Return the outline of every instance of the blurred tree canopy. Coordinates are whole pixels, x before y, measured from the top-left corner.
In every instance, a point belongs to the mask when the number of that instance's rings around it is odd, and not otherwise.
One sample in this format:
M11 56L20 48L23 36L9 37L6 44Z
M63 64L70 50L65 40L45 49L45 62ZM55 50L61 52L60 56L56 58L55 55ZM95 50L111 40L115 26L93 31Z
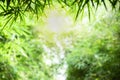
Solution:
M0 30L0 80L57 80L53 78L57 76L55 75L54 75L59 67L64 64L64 62L65 62L67 66L66 75L66 80L119 80L120 78L120 22L120 12L119 14L120 8L120 0L0 0L0 29L2 25L4 29L4 27L8 22L8 26L10 26L9 22L13 23L15 21L20 20L23 22L19 22L19 21L14 24L12 29L8 28L2 31ZM103 14L97 17L90 22L92 23L87 23L85 20L85 24L82 24L82 21L77 23L74 24L76 25L71 25L70 20L68 18L68 24L70 24L70 25L66 30L62 32L64 33L55 34L51 32L44 29L44 23L39 23L37 28L35 25L36 20L33 19L35 19L34 14L37 18L41 15L43 17L42 15L45 11L45 9L49 10L50 7L54 7L59 5L58 4L60 5L62 9L67 7L73 11L73 12L76 16L75 18L77 19L79 14L86 9L89 17L93 9L96 10L100 9L98 13L102 13L101 6L107 10L109 10L109 9L111 5L112 9L117 10L114 12L110 11L108 15L107 14ZM52 58L54 55L59 57L62 56L58 53L60 52L65 54L64 55L63 62L61 61L58 65L54 64L53 63L50 67L46 63L47 59L51 59L51 63L53 61ZM5 21L1 19L1 18L5 18ZM47 56L49 52L51 56ZM52 26L57 27L58 23L56 26L52 25ZM3 26L3 24L6 20L6 22ZM63 18L61 21L64 22ZM72 12L67 14L72 14ZM26 17L24 21L24 16ZM71 27L72 28L68 29L70 26ZM28 15L28 14L32 14L33 15ZM53 24L54 24L54 20L53 19ZM86 17L86 15L82 17ZM54 14L52 17L55 16ZM54 17L57 18L59 17Z
M33 13L37 15L40 13L43 13L45 7L48 6L49 6L49 7L53 5L54 2L57 2L62 5L72 7L73 5L76 9L77 7L77 11L76 18L77 18L80 12L86 7L88 8L88 12L90 15L90 11L91 7L94 7L95 9L99 8L97 7L102 4L106 9L107 11L107 5L105 4L109 2L114 10L115 9L117 4L119 7L119 11L120 9L120 1L118 0L0 0L0 16L7 16L8 21L10 21L12 19L14 21L19 17L21 21L23 18L23 14L24 16L25 12Z

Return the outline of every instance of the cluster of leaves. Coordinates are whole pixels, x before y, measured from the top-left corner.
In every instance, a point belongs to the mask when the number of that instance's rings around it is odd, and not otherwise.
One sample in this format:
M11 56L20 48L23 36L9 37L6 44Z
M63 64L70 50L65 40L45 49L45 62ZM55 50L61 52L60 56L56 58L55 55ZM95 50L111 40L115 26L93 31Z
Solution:
M106 10L108 9L106 8L108 8L106 4L109 2L111 5L113 9L115 9L117 4L119 5L119 10L120 8L120 2L117 0L111 0L107 1L103 0L71 0L73 1L64 0L63 2L71 7L73 7L75 11L75 7L77 9L76 20L80 12L81 13L87 6L89 16L90 18L90 13L92 9L92 7L96 9L97 9L99 5L103 4Z
M17 75L14 69L6 62L1 62L0 60L0 79L3 80L16 80L17 79Z
M43 55L42 57L43 50L41 42L32 31L32 27L28 26L24 23L19 23L19 26L17 22L16 24L12 25L15 26L11 29L7 28L0 33L0 79L5 80L37 80L41 79L42 80L51 80L52 77L51 76L49 73L50 71L48 67L47 67L43 61Z
M62 5L63 5L67 6L66 5L75 9L76 8L77 10L76 19L81 11L82 13L82 9L83 11L84 9L87 5L89 15L90 17L91 6L95 8L96 8L101 4L103 4L107 10L107 4L106 6L107 1L103 0L71 0L73 1L69 0L54 0L56 1L48 0L1 0L0 3L0 16L6 16L8 20L6 23L7 23L12 20L12 22L16 21L17 18L20 17L18 18L22 20L26 12L33 13L33 14L37 14L37 15L41 13L43 13L44 9L46 6L50 6L53 5L53 2L57 2ZM116 5L120 5L120 1L118 0L108 0L108 1L114 9L115 7L116 9ZM56 3L55 5L57 5Z
M120 65L120 41L119 43L120 37L120 33L119 35L120 30L119 26L120 26L118 17L120 17L120 14L117 14L117 16L113 16L108 18L103 19L96 23L95 24L91 29L91 32L85 32L81 33L81 31L79 37L76 42L75 44L74 42L74 47L71 51L71 54L68 54L67 59L68 67L67 74L68 72L67 80L118 80L120 77L120 69L119 71ZM84 37L84 34L88 34L90 35L85 35ZM112 23L109 23L110 22Z
M45 1L41 0L1 0L0 3L0 16L5 17L7 21L6 22L4 25L5 27L7 23L8 25L8 22L11 22L11 24L17 20L17 19L22 20L24 20L24 16L27 16L25 15L27 11L28 12L27 15L29 13L36 14L38 18L38 15L43 13L45 6L46 5L50 4L52 2L49 0Z
M51 3L51 1L49 0L44 0L46 1L40 0L1 0L0 5L1 9L0 16L13 15L15 16L15 21L18 16L21 17L24 13L28 11L32 13L38 14L38 13L43 11L45 6Z

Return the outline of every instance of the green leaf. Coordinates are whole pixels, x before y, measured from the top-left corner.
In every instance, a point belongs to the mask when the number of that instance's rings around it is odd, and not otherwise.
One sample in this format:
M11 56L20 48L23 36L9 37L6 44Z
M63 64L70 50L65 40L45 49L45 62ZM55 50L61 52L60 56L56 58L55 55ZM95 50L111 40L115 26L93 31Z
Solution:
M7 10L10 5L11 0L7 0L6 4L7 2Z
M103 3L106 10L107 10L107 8L106 4L104 0L102 0Z

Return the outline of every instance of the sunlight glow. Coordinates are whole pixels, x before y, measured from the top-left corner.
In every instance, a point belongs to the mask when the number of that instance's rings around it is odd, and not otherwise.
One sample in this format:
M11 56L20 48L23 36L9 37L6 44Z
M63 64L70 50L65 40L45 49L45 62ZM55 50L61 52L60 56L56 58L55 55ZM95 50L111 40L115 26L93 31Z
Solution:
M72 22L68 16L66 16L66 14L63 10L59 11L55 10L51 10L49 14L47 20L47 21L46 25L47 23L46 27L51 31L57 33L64 31L66 27L70 25Z

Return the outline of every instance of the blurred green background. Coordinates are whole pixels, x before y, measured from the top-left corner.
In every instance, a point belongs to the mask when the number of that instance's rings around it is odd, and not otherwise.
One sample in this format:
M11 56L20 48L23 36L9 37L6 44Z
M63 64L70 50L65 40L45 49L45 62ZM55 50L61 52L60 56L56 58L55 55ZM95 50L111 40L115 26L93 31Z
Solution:
M104 5L104 0L100 3L99 7L93 7L86 1L90 0L80 0L84 3L78 1L74 2L74 0L72 0L75 4L78 3L78 7L77 5L70 6L71 2L69 1L67 2L60 0L60 2L49 0L44 0L47 1L45 5L42 5L44 1L40 2L42 6L34 4L34 0L33 1L33 5L26 8L25 9L29 11L27 12L17 9L20 7L24 10L24 8L29 2L31 0L26 1L23 5L19 5L19 7L17 2L13 3L12 4L12 0L3 0L0 3L0 61L0 80L120 80L120 19L119 4L120 2L116 3L112 3L107 2ZM98 0L92 0L95 6L98 6ZM81 4L84 9L79 9ZM17 0L22 2L24 0ZM39 0L36 0L35 1L38 2L39 4ZM84 8L84 4L87 5ZM105 9L107 4L107 10ZM44 11L40 11L44 8ZM48 5L44 7L47 3ZM113 0L108 0L111 1Z

